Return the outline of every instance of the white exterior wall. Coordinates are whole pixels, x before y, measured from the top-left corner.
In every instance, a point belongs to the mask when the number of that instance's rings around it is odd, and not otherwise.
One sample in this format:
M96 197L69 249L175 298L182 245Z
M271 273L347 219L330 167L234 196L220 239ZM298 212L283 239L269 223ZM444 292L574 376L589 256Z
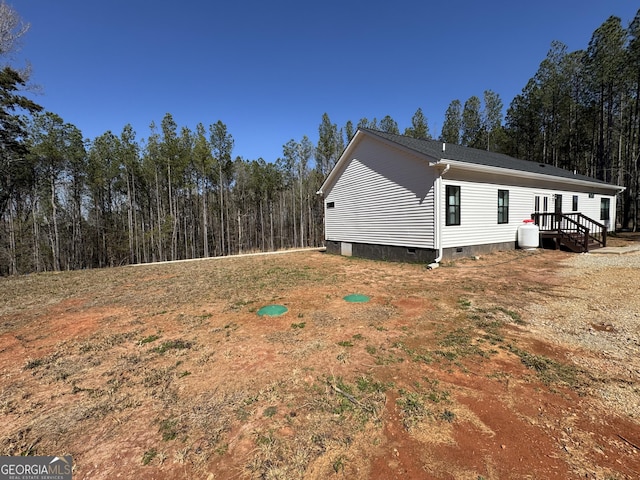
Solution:
M435 170L424 160L381 142L362 142L352 151L349 159L344 164L336 182L325 195L325 236L327 240L360 243L426 248L435 248L433 190ZM333 202L334 208L326 208Z
M459 174L454 178L443 177L440 206L440 213L443 219L442 236L442 247L445 248L517 241L517 228L535 212L535 197L540 196L540 212L544 212L544 198L547 198L547 212L555 212L555 195L562 194L562 213L572 213L573 194L578 196L578 207L577 211L600 223L600 207L602 198L609 198L611 225L607 226L613 230L617 197L594 192L593 198L589 198L589 192L550 187L519 186L509 185L505 178L503 184L497 176L493 176L495 182L490 182L491 177L478 176L473 182L470 174ZM446 203L446 185L460 185L460 226L444 226ZM498 208L498 190L509 190L509 224L497 224Z

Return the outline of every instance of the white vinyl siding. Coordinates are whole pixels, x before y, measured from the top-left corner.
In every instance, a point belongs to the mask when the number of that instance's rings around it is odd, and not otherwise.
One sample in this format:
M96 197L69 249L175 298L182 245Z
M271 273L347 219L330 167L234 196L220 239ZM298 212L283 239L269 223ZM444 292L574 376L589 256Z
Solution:
M461 189L461 220L459 226L443 226L442 241L444 248L516 241L518 227L525 219L529 219L535 210L535 196L539 197L542 210L543 199L547 199L549 213L554 211L554 195L562 194L562 212L567 213L572 211L574 194L578 196L579 212L599 222L600 214L601 198L610 198L611 214L615 214L615 196L601 195L596 194L593 199L585 192L516 186L507 186L503 183L482 183L466 180L457 181L444 177L443 185L459 185ZM495 212L498 190L509 189L509 223L498 224ZM443 207L441 214L445 214Z
M460 225L456 226L443 226L442 241L444 248L473 245L477 245L508 242L514 242L516 238L517 226L521 224L523 220L531 216L534 200L521 189L514 187L509 187L509 223L498 224L497 217L497 206L498 190L504 190L504 185L487 184L449 180L445 178L443 184L459 185L461 189L461 202Z
M426 248L434 248L434 210L433 201L434 171L426 161L384 144L376 142L363 142L354 149L335 183L325 195L325 205L332 202L335 207L325 210L325 235L327 240L360 243Z

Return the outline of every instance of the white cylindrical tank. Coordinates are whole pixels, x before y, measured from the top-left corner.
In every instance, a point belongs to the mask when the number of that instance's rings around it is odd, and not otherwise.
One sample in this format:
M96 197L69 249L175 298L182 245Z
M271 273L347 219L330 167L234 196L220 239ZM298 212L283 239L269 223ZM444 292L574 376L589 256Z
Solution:
M539 247L539 227L535 225L533 220L527 218L518 228L517 235L517 239L519 248L524 249L534 249Z

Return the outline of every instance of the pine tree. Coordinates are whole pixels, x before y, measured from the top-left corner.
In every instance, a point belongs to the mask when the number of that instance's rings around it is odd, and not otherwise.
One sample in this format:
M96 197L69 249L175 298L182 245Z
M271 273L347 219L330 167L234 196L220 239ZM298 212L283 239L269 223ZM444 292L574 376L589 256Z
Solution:
M0 71L0 218L5 211L9 200L13 196L17 189L28 189L34 180L27 155L28 149L25 139L28 135L28 128L24 118L20 113L24 112L33 114L42 110L39 105L19 94L20 88L24 86L25 82L19 73L8 66Z
M458 99L454 99L449 105L446 111L440 139L441 141L454 144L459 144L462 127L462 110L461 103Z
M614 132L618 106L620 102L622 74L625 59L624 50L626 34L621 24L620 18L611 16L594 32L587 49L587 70L591 83L592 101L597 109L596 139L597 144L596 155L596 175L607 182L612 180L613 159L615 144Z
M381 120L380 125L380 130L387 133L392 134L399 134L399 130L397 122L388 115Z
M418 139L424 139L426 140L431 138L428 126L426 117L425 117L421 108L418 108L412 118L412 126L405 129L404 134L411 137Z
M201 198L201 207L202 253L205 258L210 256L209 239L209 214L208 210L209 200L209 192L212 186L213 168L214 161L210 147L206 137L206 130L202 123L198 123L196 129L193 153L193 157L194 171L196 175L196 183L197 191Z
M346 122L344 130L345 131L346 141L347 144L351 141L355 134L355 132L353 124L351 120L350 120Z
M341 150L339 150L339 144L340 140L338 134L337 126L331 122L327 113L323 113L322 121L319 127L319 138L316 150L316 167L321 176L326 176L336 163Z
M461 141L462 145L477 148L481 146L481 133L482 123L480 111L481 103L480 99L476 96L472 96L465 102L462 114L462 136Z
M218 120L215 124L210 125L209 129L210 135L210 144L215 164L217 168L218 184L218 199L220 218L220 241L221 255L229 254L230 237L228 207L225 200L225 194L230 178L233 165L231 158L234 142L233 138L222 121Z
M486 136L486 150L493 150L491 140L501 126L502 120L502 112L503 104L498 94L490 90L486 90L484 93L484 107L482 113L482 128Z

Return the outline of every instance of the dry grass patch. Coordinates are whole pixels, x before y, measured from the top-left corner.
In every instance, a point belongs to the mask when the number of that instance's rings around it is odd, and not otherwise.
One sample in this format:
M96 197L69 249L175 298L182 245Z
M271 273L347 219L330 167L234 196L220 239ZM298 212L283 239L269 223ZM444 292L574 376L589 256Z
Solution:
M7 320L0 325L5 344L0 350L4 375L0 379L0 410L6 418L0 429L1 453L11 455L71 452L79 475L95 478L97 466L107 479L122 473L108 456L117 450L130 475L140 478L156 477L293 479L422 477L428 458L444 458L460 472L487 476L490 469L477 470L478 458L457 456L454 441L479 432L491 442L494 430L517 438L520 432L509 431L509 419L497 426L477 408L494 390L466 396L464 406L456 400L456 391L472 392L487 386L497 391L495 403L510 402L506 415L537 420L536 411L516 411L535 400L546 406L569 397L592 377L572 370L550 351L534 351L526 337L528 324L523 303L553 286L529 282L523 259L551 272L544 259L515 252L498 255L495 268L489 261L463 262L431 272L420 265L402 265L307 253L273 257L251 257L0 279L1 312ZM494 478L508 477L508 467L518 467L515 453L501 451L500 462L492 462ZM257 317L257 309L274 302L286 305L289 312L279 317ZM372 297L368 304L348 304L342 296L356 291ZM503 373L508 380L500 381L488 375ZM510 265L509 279L505 279L504 261ZM527 402L517 403L516 395L526 396Z

